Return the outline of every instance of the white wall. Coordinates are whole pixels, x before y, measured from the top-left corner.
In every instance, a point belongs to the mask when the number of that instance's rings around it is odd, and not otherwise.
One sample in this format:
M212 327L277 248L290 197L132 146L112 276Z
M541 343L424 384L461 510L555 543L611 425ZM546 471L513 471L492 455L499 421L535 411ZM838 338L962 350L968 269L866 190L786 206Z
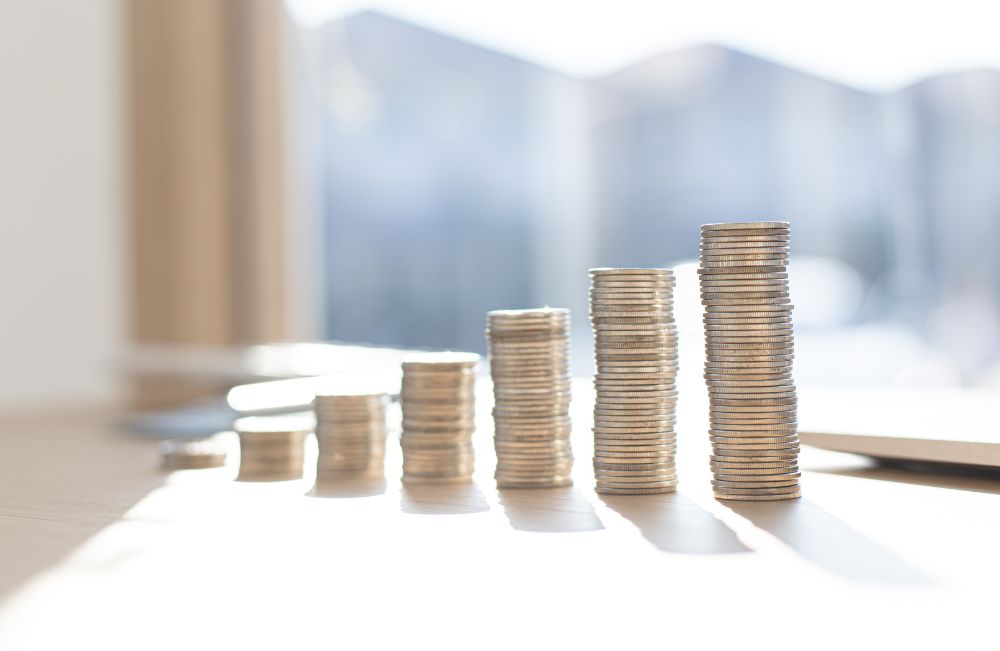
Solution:
M0 410L24 410L46 405L72 405L115 399L119 394L113 366L125 339L125 298L123 240L123 99L121 9L118 0L0 0Z

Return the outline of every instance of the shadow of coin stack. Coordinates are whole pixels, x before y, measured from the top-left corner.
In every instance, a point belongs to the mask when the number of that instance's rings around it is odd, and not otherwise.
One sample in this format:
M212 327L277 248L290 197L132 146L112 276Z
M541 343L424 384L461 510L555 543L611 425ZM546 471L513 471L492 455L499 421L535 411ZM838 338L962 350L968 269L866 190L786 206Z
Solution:
M240 465L238 479L248 481L276 481L298 479L302 478L304 467L304 444L307 436L312 433L314 424L312 417L280 416L263 416L238 419L234 425L240 441Z
M492 311L487 314L487 332L490 366L494 395L494 440L497 462L495 477L499 488L570 486L573 460L570 438L571 426L569 412L571 392L569 333L570 315L567 309L541 309Z
M793 340L787 269L789 245L789 224L784 222L749 222L702 226L700 278L707 351L705 375L710 401L711 470L715 497L722 500L771 501L800 497L799 481L796 390L792 376Z
M649 494L675 491L677 482L675 465L676 443L675 426L677 357L677 335L673 315L674 272L667 269L605 269L591 269L590 306L595 340L596 374L595 378L596 398L594 413L594 467L597 492L607 494Z
M403 455L403 482L451 482L470 481L474 470L474 455L471 437L474 430L475 414L475 382L480 357L476 354L447 352L418 354L408 357L402 364L403 375L401 392L402 424L401 444Z
M318 394L313 403L316 419L316 434L318 446L317 478L335 476L342 473L360 473L383 469L385 458L387 394L382 393L372 394Z

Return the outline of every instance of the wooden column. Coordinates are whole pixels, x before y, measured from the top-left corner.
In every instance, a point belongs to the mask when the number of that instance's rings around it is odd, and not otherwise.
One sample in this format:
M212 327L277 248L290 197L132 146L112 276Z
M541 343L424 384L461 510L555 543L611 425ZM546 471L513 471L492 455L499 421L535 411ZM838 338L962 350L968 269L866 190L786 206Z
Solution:
M287 338L286 283L285 144L284 140L285 100L283 89L285 14L280 0L127 0L127 16L130 198L131 334L134 344L231 345L280 340Z
M281 30L284 18L281 0L130 0L128 15L132 254L133 339L137 342L228 344L282 339L285 335L284 294L284 164Z

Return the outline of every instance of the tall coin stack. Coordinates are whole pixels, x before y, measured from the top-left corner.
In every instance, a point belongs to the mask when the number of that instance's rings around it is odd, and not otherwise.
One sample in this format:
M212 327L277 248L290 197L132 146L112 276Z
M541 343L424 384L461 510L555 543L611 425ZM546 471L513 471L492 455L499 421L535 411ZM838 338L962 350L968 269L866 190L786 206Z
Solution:
M454 482L471 480L474 468L474 455L471 437L474 430L475 412L475 385L479 355L470 353L446 353L421 354L408 357L402 364L403 375L401 392L402 422L401 444L403 455L403 480L407 482Z
M239 479L255 481L276 481L302 478L304 467L304 445L306 437L313 432L312 418L272 416L240 418L233 424L240 440L240 458Z
M493 412L495 428L494 440L497 459L495 478L499 487L550 487L570 485L573 458L570 440L571 427L569 409L571 399L569 311L565 309L545 309L491 311L487 315L487 332L491 375L495 400Z
M388 399L385 393L372 394L318 394L313 402L316 419L316 435L318 444L317 477L344 472L363 472L371 470L380 470L384 467L386 430L386 406Z
M711 464L715 497L722 500L775 501L800 497L795 383L792 378L793 336L787 272L789 225L784 222L753 222L704 225L701 232L701 266L699 270L704 314L707 356L705 375L710 401Z
M591 269L591 318L595 335L596 375L595 379L596 397L594 412L594 464L597 492L608 494L642 494L663 493L675 490L677 479L675 467L676 440L675 429L677 354L677 335L673 315L674 272L667 269L605 269Z

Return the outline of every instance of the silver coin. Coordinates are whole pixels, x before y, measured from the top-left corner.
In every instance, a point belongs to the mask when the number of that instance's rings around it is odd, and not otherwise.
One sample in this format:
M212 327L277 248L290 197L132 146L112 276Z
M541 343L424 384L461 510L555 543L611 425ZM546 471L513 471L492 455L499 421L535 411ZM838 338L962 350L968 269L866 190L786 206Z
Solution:
M751 489L735 488L713 487L713 491L717 494L732 495L777 495L795 493L800 489L796 486L791 487L775 488L759 488Z
M713 477L718 480L729 481L745 481L759 477L765 480L798 479L802 475L797 466L786 466L778 468L732 468L712 464Z
M742 424L749 425L759 425L763 426L772 425L783 425L795 424L795 414L765 414L715 414L711 421L714 426L719 426L724 428L730 426L737 426Z
M710 246L721 243L734 244L733 249L782 249L790 246L790 239L785 235L778 233L770 233L759 232L750 234L745 237L729 236L707 236L703 237L699 246L699 252L703 257L706 252L718 254L726 249Z
M743 397L711 394L709 396L711 406L735 406L739 407L748 406L766 406L793 405L797 404L797 400L796 396L782 397L758 396Z
M753 432L749 433L713 430L709 430L709 440L713 443L733 445L761 445L784 444L793 442L797 444L799 440L795 431L777 430L770 432Z
M713 475L712 485L727 488L740 488L744 489L761 488L775 488L799 485L799 473L790 473L786 475Z
M749 350L770 349L789 349L794 342L794 336L790 334L775 334L743 332L729 332L721 333L707 332L706 337L706 346L710 349L730 350L735 349Z
M728 488L774 488L792 486L798 486L799 482L798 473L791 473L787 476L777 475L714 475L712 481L712 485Z
M709 376L714 379L718 377L741 378L753 377L760 379L788 379L792 377L792 359L786 359L770 360L766 362L759 361L755 362L739 361L740 357L728 359L710 360L706 361L704 376Z
M671 422L667 424L643 426L639 425L631 426L627 424L614 425L604 424L596 425L591 429L596 435L605 434L628 433L641 434L646 433L651 434L655 433L662 434L673 432L673 426Z
M699 246L699 251L716 251L727 247L717 247L718 244L731 244L733 248L778 248L790 246L790 238L787 232L783 233L779 231L755 231L741 234L709 234L703 233Z
M790 369L786 369L775 371L775 369L766 368L764 369L750 369L746 372L730 369L719 369L712 372L703 374L707 385L712 386L770 386L784 384L794 384L793 374Z
M656 337L662 339L676 338L678 333L675 327L657 323L647 324L616 324L612 326L606 327L602 325L595 325L593 331L595 338L618 337L629 336Z
M672 478L652 480L653 481L620 481L602 478L597 480L597 491L600 492L620 490L641 491L656 490L662 490L675 487L677 484L676 476Z
M590 276L598 276L622 274L664 277L673 277L673 270L661 267L596 267L589 269Z
M650 420L625 420L620 418L614 419L605 416L603 417L595 416L594 426L608 429L617 428L631 429L639 427L653 429L659 429L672 428L676 420L671 417L650 419L649 416L642 417Z
M707 388L710 395L732 394L745 395L758 395L795 392L796 388L795 383L789 380L781 380L765 385L747 385L746 383L734 382L726 384L720 384L711 382L707 382Z
M739 238L707 238L702 240L699 245L699 252L713 252L724 251L732 249L746 249L752 251L773 249L787 251L790 249L788 241L779 241L775 242L763 241L745 241Z
M709 272L699 269L698 272L702 280L719 281L767 280L788 280L787 270L775 271L762 271L758 270L742 271L735 271L727 273Z
M594 418L653 418L666 419L677 418L673 406L665 407L661 407L657 406L653 409L637 409L633 410L621 409L611 410L607 409L605 405L597 404L594 408Z
M760 315L770 317L775 315L770 313L775 313L781 315L788 314L793 309L794 305L733 305L731 306L709 306L705 307L706 316L710 316L715 313L725 313L740 312L752 314L763 313Z
M668 472L674 471L675 465L673 459L669 459L662 461L657 461L650 463L639 463L628 460L595 460L593 461L594 473L607 470L632 471L657 470Z
M674 417L674 410L673 406L664 405L650 408L630 409L617 409L602 405L597 401L594 411L594 417L632 417L655 416L663 416Z
M677 481L677 476L676 471L670 469L660 472L649 471L633 472L619 472L595 471L595 479L600 482L605 483L617 482L620 483L638 483L663 481Z
M706 325L705 330L707 336L711 336L738 333L743 333L764 334L770 336L788 336L792 335L792 327L790 323L775 324L714 324Z
M709 431L710 435L751 437L756 435L763 436L772 436L778 434L793 435L797 430L797 422L760 425L731 425L715 423L713 422L710 427Z
M796 499L801 497L801 492L797 492L778 495L750 495L716 494L714 495L717 499L729 501L781 501L791 499Z
M699 245L699 251L705 251L722 250L736 248L736 249L747 248L789 248L789 242L787 237L783 238L779 236L776 242L773 238L765 238L761 240L750 240L738 237L708 238L703 238Z
M590 303L591 311L595 311L601 308L625 310L632 306L646 307L660 309L667 309L673 306L674 301L672 294L662 294L658 296L650 294L624 293L619 297L613 297L611 293L597 294L590 292Z
M642 384L632 381L612 382L602 378L596 378L595 383L598 398L606 397L621 398L635 397L640 398L654 398L666 400L674 398L678 395L676 385L671 382L665 382L650 384Z
M612 355L603 355L595 356L595 361L600 365L633 365L640 366L644 365L673 364L677 364L678 360L678 356L669 351L660 351L662 352L632 354Z
M734 417L740 417L751 414L762 415L766 414L771 416L794 417L797 410L797 405L771 405L767 406L747 405L734 406L726 405L711 405L709 408L709 418L714 421L719 418Z
M753 246L749 243L739 243L745 245L721 248L705 248L704 244L700 248L699 261L758 259L782 259L786 261L790 254L790 248L779 243L757 243L764 246Z
M787 252L779 252L769 253L761 251L754 251L747 253L741 253L733 251L721 252L703 252L700 256L700 262L703 269L714 266L755 266L763 264L767 266L780 266L787 265L789 256Z
M615 305L626 304L669 305L673 305L673 296L672 292L666 291L639 293L641 292L603 292L599 293L592 290L590 294L591 305L601 305L608 304Z
M600 413L595 408L594 419L594 424L609 423L659 423L674 422L676 416L672 413L648 414L635 414L634 412L610 414Z
M712 442L712 449L715 454L734 455L738 453L742 455L772 455L776 453L789 453L798 454L799 446L797 443L776 444L734 444L720 443Z
M786 451L770 450L730 450L713 450L713 456L723 460L729 460L734 461L739 460L759 462L768 461L776 461L783 460L787 462L797 462L799 451L797 450ZM796 465L792 463L789 465Z
M677 441L675 433L671 432L670 434L657 433L649 434L637 434L626 433L613 435L605 434L594 435L594 445L600 444L611 447L625 445L645 445L676 446Z
M779 241L744 242L736 238L716 239L704 240L699 246L700 258L703 262L706 258L711 258L730 255L735 256L754 256L787 257L789 253L789 242ZM742 244L742 246L719 248L710 246L718 242L738 244Z
M725 287L704 289L699 293L703 303L710 304L714 301L728 301L741 300L749 302L767 301L773 299L788 299L790 294L787 288L775 289L771 290L756 288Z
M774 230L790 230L790 222L770 221L759 221L755 222L725 222L705 224L700 227L703 234L707 232L757 230L761 229Z
M755 374L772 376L776 373L792 374L792 366L794 359L794 354L783 353L769 354L760 354L754 351L744 351L720 350L716 353L706 354L704 373L710 375L728 374L744 375Z
M753 457L726 457L727 461L723 463L719 462L711 462L713 477L717 478L721 476L742 479L747 478L762 477L766 478L772 476L780 478L786 475L795 476L800 474L797 463L797 457L793 457L773 460L769 463L762 463L760 459ZM743 459L745 463L737 463ZM777 460L781 463L773 463Z
M788 389L781 387L772 387L782 389L779 391L761 391L755 392L747 389L729 390L725 390L719 387L709 387L708 394L711 400L738 400L781 399L794 398L798 396L794 388ZM761 386L757 389L763 389Z
M673 460L676 456L676 452L671 450L642 452L616 452L605 450L595 450L593 458L595 462L604 462L616 460L637 463L660 461L667 459Z
M759 260L745 260L701 261L700 265L700 269L705 275L710 276L714 273L733 273L734 270L753 270L756 272L773 272L786 270L788 261L786 257L781 259Z

